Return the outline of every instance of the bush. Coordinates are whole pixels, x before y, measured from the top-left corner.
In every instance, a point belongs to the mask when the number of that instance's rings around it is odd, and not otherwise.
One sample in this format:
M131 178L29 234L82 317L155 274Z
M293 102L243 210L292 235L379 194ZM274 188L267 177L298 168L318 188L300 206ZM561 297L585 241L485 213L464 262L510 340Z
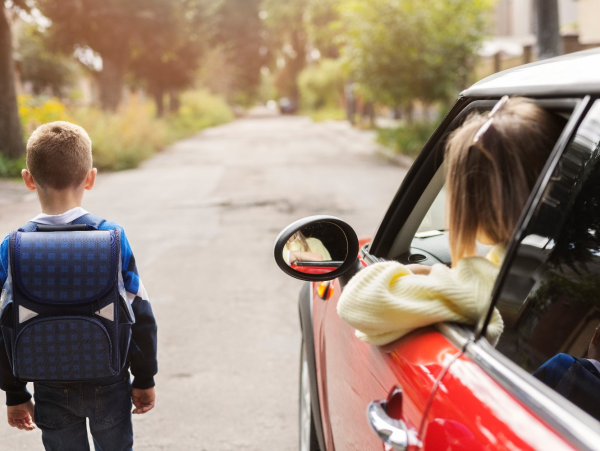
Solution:
M340 121L346 119L346 111L342 108L324 108L312 111L309 114L312 120L316 122L322 122L330 120Z
M415 157L422 149L424 145L431 135L437 126L437 122L431 122L417 121L419 122L406 123L396 128L379 128L377 131L377 142L391 148L398 153L411 157Z
M302 103L302 108L306 110L314 110L339 108L341 99L344 91L344 81L341 63L341 60L323 59L316 66L312 66L305 69L300 73L298 81Z
M233 112L225 102L220 98L201 90L202 91L190 91L183 94L181 98L181 105L178 113L167 118L169 129L169 139L171 142L193 134L198 132L205 128L218 125L229 122L234 119Z
M23 131L26 140L37 127L45 123L62 120L67 121L72 121L68 113L65 105L61 103L59 99L44 96L36 97L28 95L21 95L18 97L19 111Z
M88 133L92 139L94 166L101 170L122 170L134 168L165 146L177 140L198 132L205 128L221 124L232 120L234 116L231 110L223 100L204 91L192 91L182 94L180 111L163 119L156 118L153 104L134 99L114 113L104 111L91 107L67 107L56 98L24 96L19 96L19 111L26 140L38 126L45 123L61 120L72 122L82 126ZM0 155L0 177L18 177L21 169L25 167L25 159L11 160Z
M86 129L92 140L94 166L101 170L122 170L134 168L169 142L166 122L155 118L153 109L150 105L135 101L131 101L128 105L121 108L115 113L105 112L95 108L82 108L74 109L72 113L74 122Z
M15 160L10 159L1 154L0 155L0 178L21 178L21 170L26 167L25 156Z

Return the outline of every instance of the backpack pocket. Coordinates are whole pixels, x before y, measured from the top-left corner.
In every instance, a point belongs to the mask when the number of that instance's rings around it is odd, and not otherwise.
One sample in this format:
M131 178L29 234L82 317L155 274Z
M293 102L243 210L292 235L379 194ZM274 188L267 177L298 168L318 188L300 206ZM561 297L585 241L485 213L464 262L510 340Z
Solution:
M33 381L84 381L113 376L118 373L112 370L111 340L107 331L100 321L92 318L80 317L56 317L34 320L23 328L17 337L15 345L15 358L14 363L15 375L22 380Z

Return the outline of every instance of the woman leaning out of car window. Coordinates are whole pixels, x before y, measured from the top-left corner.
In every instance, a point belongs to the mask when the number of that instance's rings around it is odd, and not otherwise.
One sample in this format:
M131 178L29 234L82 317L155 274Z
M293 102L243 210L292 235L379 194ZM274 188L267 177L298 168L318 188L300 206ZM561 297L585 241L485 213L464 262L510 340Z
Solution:
M378 345L390 343L417 328L445 321L474 324L483 313L498 274L505 250L526 201L564 125L563 120L526 99L503 97L489 114L472 116L450 136L446 149L446 175L450 249L452 257L452 269L441 263L433 266L405 265L392 261L374 264L359 272L345 287L338 304L338 314L357 330L357 336L366 342ZM495 310L487 330L487 338L493 344L497 343L503 329L502 317ZM493 246L485 258L476 255L476 241Z

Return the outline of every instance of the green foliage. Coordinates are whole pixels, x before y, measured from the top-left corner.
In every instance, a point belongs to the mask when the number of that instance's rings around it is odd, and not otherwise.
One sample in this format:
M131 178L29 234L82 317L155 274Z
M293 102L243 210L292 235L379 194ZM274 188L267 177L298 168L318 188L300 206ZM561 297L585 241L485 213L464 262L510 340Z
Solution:
M219 2L215 0L197 0L193 1L183 0L170 1L162 0L155 0L157 11L161 13L160 20L152 28L150 34L143 33L144 41L134 41L132 45L131 68L137 79L144 83L148 90L154 97L157 104L157 112L160 117L163 113L163 98L165 93L169 92L174 94L193 85L197 76L200 60L207 48L207 43L214 32L214 14Z
M216 32L213 42L214 46L218 46L222 52L226 61L228 74L231 79L227 99L243 106L251 106L256 99L261 82L261 67L265 62L267 57L265 41L262 35L263 25L259 16L261 0L224 0L216 13Z
M45 37L36 26L29 25L22 28L17 38L17 51L20 57L21 79L32 84L33 92L38 95L47 90L51 91L53 95L60 96L64 94L65 88L73 84L78 70L73 58L61 53L48 49Z
M0 178L20 178L22 169L26 168L25 155L17 159L11 159L0 153Z
M188 91L181 96L181 106L178 112L162 119L156 118L152 104L134 99L114 112L108 112L89 107L74 107L68 108L55 98L24 96L19 96L19 109L23 126L26 132L26 139L40 124L60 120L76 123L86 129L92 140L94 164L98 169L114 171L135 168L142 162L167 145L177 140L198 132L205 128L225 123L233 119L233 113L223 100L204 91ZM25 166L25 159L12 160L0 155L0 177L18 177Z
M377 142L391 148L396 152L411 157L416 157L420 152L427 141L435 129L438 124L424 121L417 121L408 123L395 128L379 128L377 131Z
M321 57L335 59L340 56L339 41L339 13L337 7L340 0L309 0L305 17L305 24L311 46L320 52Z
M418 0L340 0L341 27L345 38L344 55L353 78L359 84L369 99L394 107L408 105L416 99L426 102L441 100L456 94L456 90L466 78L479 45L484 37L492 0L430 0L426 2Z
M257 92L257 100L262 103L265 103L271 100L275 100L277 97L277 92L275 87L272 73L267 70L261 71L261 82Z
M312 120L316 122L332 121L341 121L346 119L346 112L343 108L337 107L331 107L327 108L324 108L312 111L308 113Z
M73 112L74 121L86 129L90 135L93 145L94 164L100 170L121 170L135 168L143 161L170 143L198 132L205 128L227 122L233 119L233 114L225 102L202 91L193 91L182 94L181 106L178 112L164 118L156 118L153 107L149 103L132 102L113 113L105 112L92 108L78 109Z
M302 71L299 77L299 85L303 108L311 110L330 109L340 106L344 91L344 79L340 60L323 59L316 65L308 67Z
M268 42L270 49L271 63L277 63L276 67L278 71L274 80L279 96L291 98L292 103L297 104L299 99L298 78L306 63L307 41L307 34L305 26L305 12L310 0L263 0L262 7L266 14L265 23L268 33Z
M102 57L103 67L99 77L101 105L105 108L114 110L118 105L124 77L128 70L133 72L139 81L144 82L157 100L158 112L162 113L162 95L169 90L182 90L192 84L205 43L208 39L209 19L220 0L60 0L35 0L36 7L51 21L47 36L54 46L69 52L83 48L90 48Z
M95 108L78 108L72 112L74 122L86 129L92 140L94 165L100 170L121 170L134 168L161 148L167 143L167 125L162 121L155 118L153 110L150 105L134 101L125 106L120 107L116 112L105 112Z
M18 97L19 111L20 118L25 140L26 140L37 127L45 123L57 121L73 121L69 115L65 106L59 99L53 97L41 96L36 97L28 95L22 95Z
M205 91L190 91L183 94L181 106L177 114L166 119L169 126L169 140L174 141L183 137L191 135L205 128L229 122L233 120L234 116L232 111L226 103L220 98L210 94Z

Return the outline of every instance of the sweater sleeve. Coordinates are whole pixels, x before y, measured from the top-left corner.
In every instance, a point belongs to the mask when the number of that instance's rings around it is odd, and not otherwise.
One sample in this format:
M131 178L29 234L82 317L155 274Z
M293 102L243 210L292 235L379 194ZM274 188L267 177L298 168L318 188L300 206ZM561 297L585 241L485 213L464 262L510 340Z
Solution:
M26 383L15 377L12 371L2 334L0 334L0 387L6 394L6 405L10 406L22 404L30 400L31 396L26 387ZM0 284L3 290L8 277L9 266L8 262L9 242L9 237L5 237L0 246ZM2 304L0 301L0 308Z
M330 261L332 260L329 252L322 242L318 239L314 238L308 238L307 240L309 247L310 252L320 254L324 261Z
M474 324L485 311L499 270L499 265L480 257L472 257L461 260L455 269L451 269L442 264L433 265L430 275L415 275L405 266L393 261L374 264L361 271L348 283L341 296L337 306L340 317L355 328L360 339L371 344L380 345L387 344L407 334L415 329L441 322L457 322L465 324ZM496 311L488 328L488 338L492 343L496 342L502 330L502 319Z
M112 228L119 227L121 231L122 276L126 293L135 317L135 322L132 327L132 337L130 346L131 352L131 372L134 377L132 386L141 389L151 388L155 385L154 377L158 371L157 358L157 325L147 293L140 277L132 250L123 228L113 223L105 223L102 228Z

